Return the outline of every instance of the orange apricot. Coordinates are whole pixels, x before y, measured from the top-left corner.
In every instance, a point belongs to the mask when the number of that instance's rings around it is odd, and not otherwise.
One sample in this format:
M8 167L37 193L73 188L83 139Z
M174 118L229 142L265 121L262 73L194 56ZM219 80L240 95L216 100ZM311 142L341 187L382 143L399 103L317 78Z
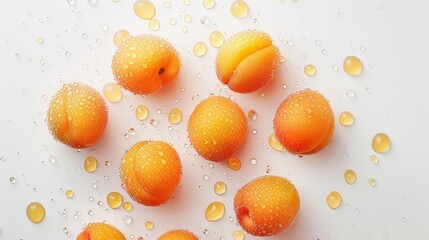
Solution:
M219 96L214 96L206 99L199 103L191 115L187 125L190 142L200 156L208 160L218 162L225 160L233 155L236 150L241 146L245 138L247 130L247 123L244 113L238 105L227 98Z
M84 229L77 237L77 240L107 240L105 239L114 240L124 240L126 239L123 233L122 233L116 228L110 225L103 223L89 223Z
M277 234L284 230L293 222L296 217L300 207L300 200L299 195L295 187L290 181L285 178L276 176L262 176L251 181L237 191L234 201L234 208L238 222L245 231L254 236L268 236Z
M329 143L334 131L334 116L328 100L322 95L316 91L306 89L295 93L285 99L278 108L274 120L274 130L277 138L282 145L291 153L300 155L311 154L315 153L321 150Z
M151 206L157 206L166 202L172 195L176 189L180 181L182 174L182 167L180 159L175 149L167 143L160 141L143 141L135 144L127 151L123 157L121 165L121 178L123 187L128 193L132 199L144 205Z
M105 101L98 92L88 85L81 83L66 84L52 97L47 114L47 121L49 130L55 139L73 148L84 148L89 146L96 142L105 130L107 124L108 114L108 110Z
M194 234L186 230L171 230L161 235L157 240L199 240L199 238Z
M264 32L256 30L245 30L234 35L227 40L219 50L216 61L216 73L218 78L222 83L227 84L230 89L236 92L243 93L248 93L256 90L260 88L272 79L278 70L280 62L280 53L278 48L272 44L272 40L268 34Z
M114 55L112 65L113 74L119 85L136 94L149 94L154 93L174 80L180 71L180 60L177 52L171 44L166 40L160 37L148 34L144 34L129 39L122 43Z

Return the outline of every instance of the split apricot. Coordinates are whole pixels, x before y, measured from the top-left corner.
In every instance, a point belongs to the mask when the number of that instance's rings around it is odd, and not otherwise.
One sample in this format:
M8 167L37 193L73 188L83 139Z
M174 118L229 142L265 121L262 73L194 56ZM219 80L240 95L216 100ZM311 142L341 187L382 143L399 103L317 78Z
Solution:
M238 105L227 98L219 96L214 96L204 100L196 106L188 122L188 131L190 142L200 156L208 160L218 162L225 160L233 155L236 150L241 146L245 138L247 130L247 123L244 113Z
M293 184L285 178L276 176L264 176L253 180L237 191L234 201L234 208L238 222L245 231L254 236L268 236L277 234L284 230L293 222L296 217L300 207L300 200L298 192Z
M302 155L315 153L323 149L329 143L334 131L334 116L328 100L318 92L306 89L293 94L284 100L278 108L274 120L274 130L277 138L286 150L294 154Z
M278 70L280 62L280 53L278 48L272 44L272 40L268 34L264 32L256 30L245 30L234 35L226 41L220 49L217 56L216 63L216 73L218 78L222 83L227 84L230 89L236 92L242 93L246 93L254 91L260 88L272 79Z
M157 206L166 202L173 194L179 184L182 174L182 167L180 159L175 149L167 143L160 141L143 141L135 144L127 151L123 157L121 165L121 179L124 188L134 200L144 205L151 206Z
M81 83L66 84L52 97L47 114L47 121L49 130L54 137L59 141L73 148L84 148L89 146L96 142L105 130L107 124L108 114L108 110L105 101L98 92L88 85Z
M169 231L160 236L157 240L198 240L199 238L197 236L190 232L185 230L172 230L170 231Z
M122 43L114 55L112 65L113 74L119 85L136 94L149 94L154 93L174 80L180 71L180 60L177 52L171 44L163 38L148 34L144 34L129 39Z
M89 223L84 229L77 237L77 240L107 240L105 239L114 240L124 240L126 239L124 235L116 228L110 225L103 223Z

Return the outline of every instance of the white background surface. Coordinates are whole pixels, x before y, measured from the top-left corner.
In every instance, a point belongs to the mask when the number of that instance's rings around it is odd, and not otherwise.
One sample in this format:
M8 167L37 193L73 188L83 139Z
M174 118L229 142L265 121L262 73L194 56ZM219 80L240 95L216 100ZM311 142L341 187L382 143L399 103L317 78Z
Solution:
M427 61L428 47L426 1L367 0L331 1L248 1L250 11L247 19L236 19L229 12L231 1L218 1L212 10L204 9L200 1L192 0L188 7L181 1L170 1L171 9L163 8L163 1L154 1L161 26L159 31L153 33L170 40L181 54L182 70L177 81L157 94L145 97L135 96L124 90L125 97L117 104L109 104L109 123L103 136L95 145L79 152L55 141L48 132L45 119L50 98L63 84L75 81L87 83L101 91L105 83L113 81L110 65L115 49L112 39L117 30L124 28L134 35L151 32L146 21L135 16L132 7L133 1L121 0L117 3L101 0L95 5L79 0L72 7L65 1L12 1L0 0L0 82L0 158L0 239L73 239L87 223L104 220L120 229L127 237L154 239L169 229L185 228L195 233L202 239L232 239L232 232L238 229L232 204L235 191L253 178L266 174L267 165L271 166L271 174L285 176L295 184L301 196L301 210L295 223L284 232L270 239L428 239L429 191L427 177L429 163L426 156L428 127L427 93L428 85ZM123 152L136 142L147 139L168 141L174 145L182 160L184 174L181 183L172 200L159 207L146 207L133 202L134 208L129 214L122 209L109 209L105 200L107 193L118 190L127 202L131 199L121 187L117 172ZM282 64L278 77L259 91L244 95L234 93L222 87L216 78L213 65L217 52L207 41L212 30L220 30L226 37L247 28L257 28L269 33L287 61ZM242 161L242 169L237 172L231 171L224 162L210 168L208 161L196 156L187 138L186 126L187 120L195 105L211 93L233 97L245 112L253 108L259 114L256 120L249 120L249 131L245 144L236 154ZM302 158L270 149L267 140L272 131L272 120L277 106L292 92L306 88L318 90L329 99L335 112L336 130L330 145L320 153ZM391 152L376 155L381 159L379 165L372 165L370 161L372 136L378 132L386 132L392 139ZM356 78L348 77L342 70L342 61L346 55L358 55L364 63L364 73ZM205 206L217 199L226 205L226 214L219 222L209 223L204 219ZM46 216L41 224L33 224L26 218L25 209L31 201L38 201L46 207ZM183 121L169 132L166 114L172 107L179 107L183 113ZM341 205L335 212L326 205L325 198L331 190L338 190L344 198ZM97 156L100 166L94 174L83 171L83 161L87 155ZM338 122L338 114L345 110L352 112L357 120L352 127L343 127ZM132 108L142 104L150 108L150 118L142 122L136 120ZM198 40L208 44L208 53L199 59L192 54L192 47ZM343 174L349 167L357 172L357 182L351 186L344 183ZM224 181L229 187L225 195L219 197L212 191L215 181ZM301 69L310 62L317 67L317 76L306 77ZM129 128L136 128L136 135L127 139L123 136ZM131 225L123 224L122 217L128 214L134 219ZM143 225L148 219L154 222L155 228L147 231ZM345 95L348 88L357 92L354 100ZM76 192L73 199L65 198L67 188ZM199 21L205 15L212 21L206 26ZM187 14L192 15L192 23L186 23L182 18ZM376 179L377 187L369 187L368 178ZM100 23L108 23L109 31L102 32ZM58 160L54 165L48 161L50 154ZM159 124L155 127L149 124L149 119L155 119ZM168 23L171 17L178 21L174 27ZM36 37L44 37L43 45L37 44ZM250 165L250 158L257 158L257 165ZM181 26L188 26L188 33L181 32ZM9 183L10 177L16 177L16 184ZM339 66L338 72L332 69L333 64ZM71 236L65 234L62 228L67 228ZM39 63L42 58L47 62L44 66ZM251 134L251 129L257 129L257 135ZM111 162L109 167L104 165L105 160ZM206 173L210 180L202 180ZM91 186L98 181L97 189ZM90 209L94 216L87 215ZM247 234L246 239L255 239Z

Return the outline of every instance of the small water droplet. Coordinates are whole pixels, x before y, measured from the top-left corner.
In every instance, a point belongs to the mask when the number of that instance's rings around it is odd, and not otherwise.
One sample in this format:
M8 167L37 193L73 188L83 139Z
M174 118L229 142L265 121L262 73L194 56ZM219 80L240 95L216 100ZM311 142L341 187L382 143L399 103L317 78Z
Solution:
M252 165L256 165L257 164L257 160L255 158L251 158L250 162Z
M123 222L127 225L130 225L131 224L133 219L132 218L132 217L128 215L124 215L122 218Z
M349 98L354 99L356 96L356 92L354 90L350 89L348 89L346 93L346 94Z

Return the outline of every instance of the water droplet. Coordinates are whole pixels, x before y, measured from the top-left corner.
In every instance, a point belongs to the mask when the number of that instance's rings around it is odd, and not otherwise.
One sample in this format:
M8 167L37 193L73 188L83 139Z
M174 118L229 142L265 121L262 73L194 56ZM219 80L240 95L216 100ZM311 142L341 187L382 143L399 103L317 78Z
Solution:
M341 113L340 113L339 117L339 121L341 125L345 126L349 126L353 124L354 123L354 119L355 119L352 113L348 112L349 111L345 111Z
M147 107L143 105L139 105L136 109L136 110L135 114L137 119L141 121L145 120L148 117L149 111Z
M227 186L224 182L220 181L219 181L215 183L214 187L214 191L217 195L221 195L225 193L227 188Z
M203 6L208 9L210 9L214 7L215 5L215 0L203 0Z
M352 185L355 183L356 179L356 174L353 170L349 169L347 169L344 174L344 178L347 184Z
M120 30L118 30L114 35L113 40L116 46L118 47L124 42L130 38L131 38L131 34L126 30L122 29Z
M153 31L158 31L160 28L160 24L158 20L154 18L150 20L149 19L148 25L149 29Z
M43 205L37 202L33 202L28 205L26 210L26 214L29 220L34 223L39 223L44 219L45 215L45 209Z
M305 66L304 69L304 73L308 76L314 76L316 74L316 70L317 71L315 66L311 64L309 64Z
M132 217L128 215L124 215L122 218L123 222L127 225L130 225L131 224L133 219L132 218Z
M210 35L209 39L210 43L213 47L218 48L222 46L224 42L224 37L222 33L218 31L213 31Z
M252 165L256 165L257 164L257 160L254 158L253 157L250 161L250 162Z
M200 22L205 25L209 25L210 23L210 19L206 16L204 16L200 18Z
M84 164L84 168L88 173L92 173L93 172L97 169L98 163L98 162L96 158L92 156L89 156L85 159Z
M179 108L174 108L170 110L168 117L169 122L172 124L179 124L181 122L182 118L182 113Z
M43 44L44 43L44 39L42 37L38 37L36 40L38 44Z
M209 181L209 176L205 174L203 175L203 179L207 181L208 179Z
M134 3L133 8L135 15L143 19L148 20L152 19L155 15L156 14L156 10L155 7L151 1L147 0L138 0Z
M241 162L238 158L232 157L228 160L228 166L231 170L236 171L238 171L241 167Z
M218 220L223 217L225 211L225 207L223 203L222 202L214 201L208 205L205 212L205 216L208 221L213 222Z
M128 212L130 212L133 208L133 206L131 202L126 201L125 203L124 201L123 208L124 210Z
M190 23L192 21L192 17L189 15L185 15L184 17L184 21L188 23Z
M230 11L234 17L239 18L243 18L247 17L249 11L249 7L247 3L243 0L236 0L231 4Z
M74 196L74 192L71 190L67 190L65 194L67 198L73 198Z
M9 180L12 184L15 184L16 182L16 178L14 177L10 177Z
M255 110L251 109L248 111L248 118L252 120L255 120L257 117L257 112Z
M373 155L370 155L370 160L372 164L377 165L379 164L379 160L377 156Z
M120 101L122 97L122 92L120 87L115 83L111 82L104 85L103 90L103 94L106 99L110 102L115 103Z
M346 93L346 94L349 98L354 99L356 96L356 92L354 90L350 89L348 89Z
M357 76L361 74L363 67L361 60L358 57L354 56L348 56L344 59L343 64L343 68L346 73L351 76Z
M118 192L110 192L107 196L107 202L110 208L114 209L118 208L122 205L123 199L122 195Z
M235 230L232 235L234 240L243 240L245 239L245 235L243 231L241 230Z
M334 71L338 71L338 66L334 64L333 66L332 64L332 70Z
M100 24L100 28L103 32L107 32L109 29L110 28L108 24L106 23L102 23Z
M326 201L328 205L331 209L336 209L340 206L342 199L341 194L336 191L332 191L331 194L330 192L326 198Z
M76 1L74 0L67 0L68 4L72 6L74 6L76 3Z
M369 180L369 185L373 187L375 187L377 183L375 179L371 178Z
M384 133L378 133L373 137L372 144L372 148L375 152L379 153L383 153L388 152L391 146L391 141L388 135Z
M200 57L206 54L207 48L207 47L205 43L200 41L201 42L198 42L194 45L193 50L195 56Z
M284 152L286 151L284 147L282 145L278 140L275 134L271 134L269 137L268 142L271 148L272 148L278 151Z
M154 223L151 221L146 221L145 224L145 228L148 230L152 230L154 226Z

